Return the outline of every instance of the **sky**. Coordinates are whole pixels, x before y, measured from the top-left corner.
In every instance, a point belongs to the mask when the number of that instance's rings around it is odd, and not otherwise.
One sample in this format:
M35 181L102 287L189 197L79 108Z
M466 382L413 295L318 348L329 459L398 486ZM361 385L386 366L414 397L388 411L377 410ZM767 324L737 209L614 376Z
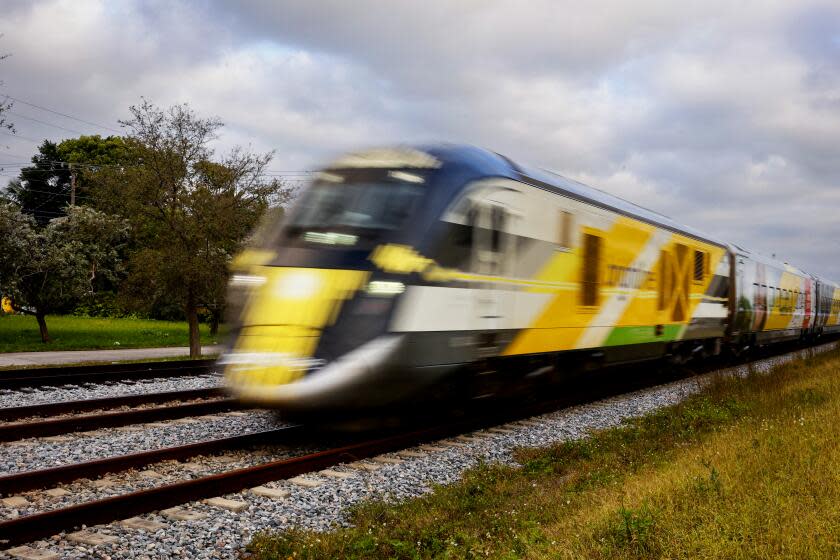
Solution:
M0 63L0 94L18 99L9 117L16 125L17 136L0 135L0 163L29 161L39 140L112 133L142 95L162 107L187 101L200 115L219 117L226 125L217 143L220 153L237 144L258 152L275 151L271 170L284 173L312 170L342 151L383 144L439 141L472 143L501 153L517 161L550 169L664 214L724 240L788 261L809 271L840 280L840 5L836 2L761 0L692 1L434 0L396 2L363 0L211 2L207 1L5 1L0 16L0 52L12 55Z

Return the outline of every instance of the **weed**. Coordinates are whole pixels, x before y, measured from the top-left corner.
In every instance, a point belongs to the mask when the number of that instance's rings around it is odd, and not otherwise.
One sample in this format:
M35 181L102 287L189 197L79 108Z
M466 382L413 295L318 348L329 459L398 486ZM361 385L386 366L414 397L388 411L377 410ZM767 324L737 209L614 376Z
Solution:
M719 497L724 493L719 471L708 461L704 460L700 462L709 472L708 476L698 476L695 486L695 490L699 495L704 496L713 495Z
M655 528L655 513L647 503L643 503L638 509L627 508L623 504L616 512L616 519L606 533L606 543L610 546L620 549L626 549L639 554L652 552L653 546L653 535Z
M795 390L790 393L790 399L795 403L809 407L813 407L821 405L828 401L829 397L826 393L814 387L807 387L807 388Z

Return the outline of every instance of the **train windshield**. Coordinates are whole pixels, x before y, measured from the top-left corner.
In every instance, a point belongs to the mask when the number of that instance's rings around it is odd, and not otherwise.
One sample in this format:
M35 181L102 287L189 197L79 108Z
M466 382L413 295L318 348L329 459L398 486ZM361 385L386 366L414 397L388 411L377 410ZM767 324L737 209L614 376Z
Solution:
M373 233L377 230L391 230L400 228L416 206L425 191L422 185L403 182L374 182L330 183L325 182L313 184L303 195L295 212L288 225L288 231L291 237L305 236L307 232L339 231L350 231L354 233Z

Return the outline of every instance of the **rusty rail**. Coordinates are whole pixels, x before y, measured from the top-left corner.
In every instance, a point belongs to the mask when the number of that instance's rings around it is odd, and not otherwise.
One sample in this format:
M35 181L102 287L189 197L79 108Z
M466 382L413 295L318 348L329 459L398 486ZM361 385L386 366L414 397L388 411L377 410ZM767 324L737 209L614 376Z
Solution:
M135 380L163 377L194 376L209 372L215 364L215 360L186 360L182 361L169 361L79 366L18 369L0 371L0 389L15 389L25 387L37 387L47 385L55 385L92 383L101 383L106 381Z
M219 388L209 388L180 391L170 391L154 393L145 393L95 399L88 399L48 403L0 409L0 421L13 421L26 418L55 416L65 414L111 409L126 406L132 406L198 399L205 399L221 397L225 395L224 391Z
M109 412L94 414L78 415L52 419L10 423L0 425L0 442L14 441L32 437L44 437L82 431L159 421L224 412L241 407L235 399L227 398L218 399L195 403L175 404L123 411Z
M104 474L137 468L165 460L182 460L202 455L233 449L240 449L258 445L282 442L286 443L303 433L301 426L290 426L283 428L203 441L185 445L164 448L111 457L80 463L70 464L32 471L28 471L0 476L0 493L6 496L41 488L46 488L82 478L93 478Z

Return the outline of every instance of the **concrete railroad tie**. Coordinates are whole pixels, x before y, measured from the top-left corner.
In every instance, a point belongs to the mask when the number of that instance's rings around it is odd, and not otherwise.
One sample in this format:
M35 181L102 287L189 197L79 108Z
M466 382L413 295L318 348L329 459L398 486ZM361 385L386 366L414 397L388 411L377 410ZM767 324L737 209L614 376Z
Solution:
M2 498L1 502L6 506L12 508L19 508L27 506L30 502L25 498L21 496L10 496L12 497Z
M121 522L121 526L131 529L137 529L154 532L165 527L165 524L152 520L146 519L139 517L132 517Z
M397 458L380 455L372 458L374 462L385 464L398 464L402 463L402 460Z
M160 511L164 516L174 520L183 521L191 521L205 519L208 515L205 513L186 510L180 507L174 507Z
M372 463L360 461L349 463L346 465L347 467L359 470L374 471L378 470L383 466L380 464Z
M20 546L6 550L5 552L15 558L22 560L59 560L59 554L46 549L37 549L27 546Z
M222 508L230 511L237 512L243 511L248 505L246 501L233 500L221 497L215 497L213 498L205 499L203 503L216 507Z
M70 541L95 546L105 544L110 544L120 541L117 537L87 530L67 534L66 538Z
M289 496L290 492L288 490L279 488L273 488L262 486L251 488L251 492L255 495L272 499L283 499Z
M293 484L299 486L307 488L314 488L319 486L323 483L321 481L305 478L301 476L299 476L288 479L288 482Z
M325 469L319 472L319 474L329 477L339 479L345 479L354 477L355 475L352 473L337 471L330 469Z

